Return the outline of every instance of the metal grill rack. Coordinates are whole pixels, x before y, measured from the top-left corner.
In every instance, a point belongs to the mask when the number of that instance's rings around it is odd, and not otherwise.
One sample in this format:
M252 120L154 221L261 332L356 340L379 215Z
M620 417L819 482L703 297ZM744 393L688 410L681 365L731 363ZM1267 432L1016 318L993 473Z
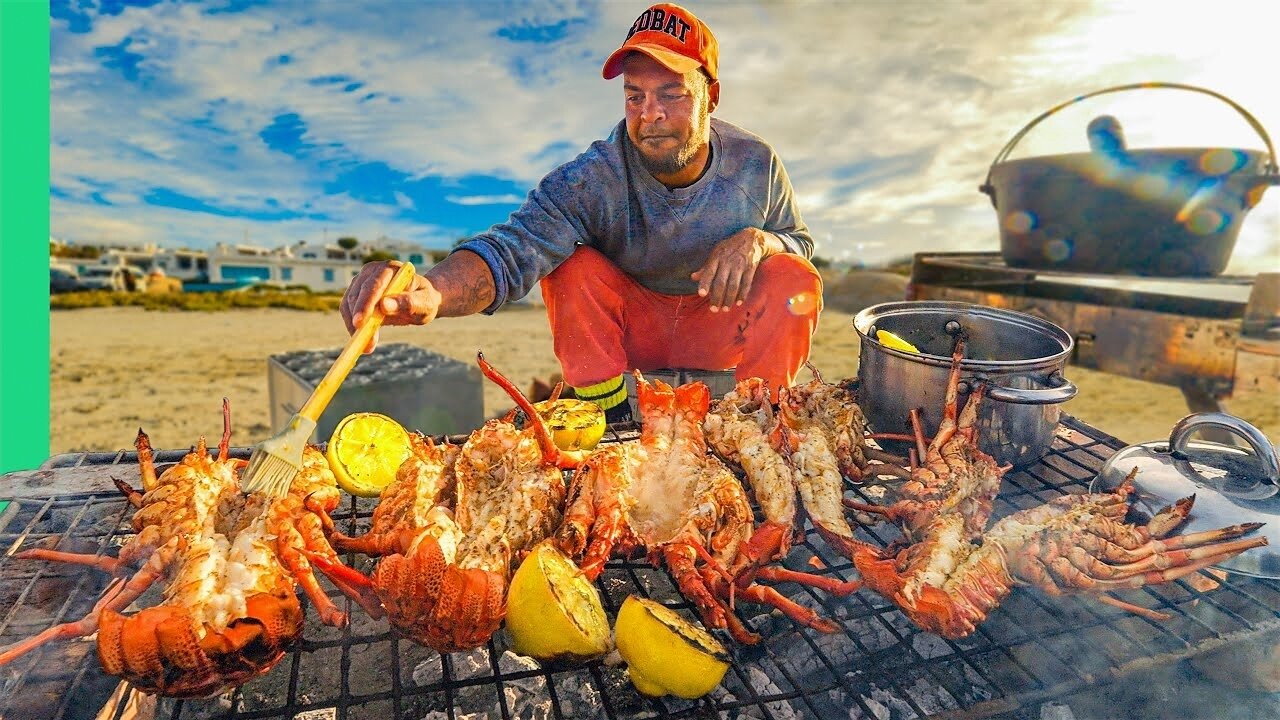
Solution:
M735 659L721 686L701 700L653 699L636 694L623 669L604 660L573 668L545 668L510 652L504 630L478 650L444 656L399 637L348 603L352 623L344 629L324 627L308 612L304 639L272 672L212 701L158 701L156 718L299 718L304 720L374 718L686 718L971 717L1040 717L1041 704L1152 667L1192 657L1280 629L1279 582L1207 571L1175 582L1123 593L1126 600L1171 614L1166 623L1146 619L1085 598L1053 598L1018 588L972 636L953 642L916 629L885 599L867 589L842 599L790 584L777 586L782 593L838 622L842 631L829 635L802 628L764 607L739 603L738 614L765 639L754 647L725 642ZM62 536L60 548L102 553L127 539L129 508L118 495L99 493L14 501L0 520L0 646L86 613L106 583L101 573L13 559L16 551ZM100 670L91 639L51 644L0 671L0 718L95 718L117 682ZM1036 465L1006 475L994 518L1067 493L1084 492L1104 461L1124 444L1064 414L1050 453ZM651 597L696 618L666 572L639 561L611 561L597 582L611 621L628 593ZM788 557L787 566L813 571L809 559L815 555L830 573L847 580L856 572L809 527ZM42 469L133 466L137 454L122 452L56 456ZM374 502L351 498L334 519L353 533L367 527ZM858 531L869 541L887 545L897 532L884 525ZM607 442L634 436L634 426L611 429ZM175 462L185 451L159 452L157 463ZM346 561L367 572L373 561L349 555ZM848 490L869 499L874 486L849 486Z

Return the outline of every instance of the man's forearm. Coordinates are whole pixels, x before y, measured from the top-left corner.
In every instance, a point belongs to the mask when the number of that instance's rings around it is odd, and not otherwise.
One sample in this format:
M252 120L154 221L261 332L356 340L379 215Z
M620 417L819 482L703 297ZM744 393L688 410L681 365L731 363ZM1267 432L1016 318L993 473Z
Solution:
M468 251L459 251L451 254L423 274L426 279L431 282L442 298L437 317L460 317L479 313L492 304L496 296L496 288L492 274L486 262L476 253Z

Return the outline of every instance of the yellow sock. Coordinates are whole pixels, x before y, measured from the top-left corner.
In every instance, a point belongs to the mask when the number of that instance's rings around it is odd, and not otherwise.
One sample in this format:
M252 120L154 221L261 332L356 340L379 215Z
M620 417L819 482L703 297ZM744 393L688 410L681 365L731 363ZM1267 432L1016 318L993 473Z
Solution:
M627 402L626 388L623 374L595 384L574 388L577 399L595 402L605 411Z

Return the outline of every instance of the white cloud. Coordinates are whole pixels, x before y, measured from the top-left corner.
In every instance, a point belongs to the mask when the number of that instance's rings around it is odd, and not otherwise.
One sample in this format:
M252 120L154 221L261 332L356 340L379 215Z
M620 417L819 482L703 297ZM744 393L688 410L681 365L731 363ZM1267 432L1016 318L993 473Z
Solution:
M522 195L508 194L502 195L481 195L467 196L447 195L445 199L449 202L464 206L482 205L503 204L520 203L526 198Z
M491 175L527 186L610 130L621 116L620 89L599 77L599 65L646 3L390 3L282 3L235 13L206 14L204 5L162 4L94 18L93 31L83 36L55 29L51 52L52 183L79 199L99 190L115 207L54 198L51 225L57 235L84 242L109 231L201 245L245 234L271 244L316 238L326 232L385 234L452 243L459 229L399 221L398 210L413 204L401 194L392 205L373 205L323 191L342 165L379 161L410 177ZM694 8L715 30L722 47L722 95L717 114L772 141L786 164L822 254L881 260L915 250L996 249L996 212L977 188L1004 143L1029 120L1070 97L1120 84L1156 79L1198 85L1226 94L1280 134L1280 94L1274 91L1274 52L1254 3L1220 0L1211 7L1189 2L1018 3L996 0L975 3L867 2L705 3ZM1145 90L1104 96L1066 109L1034 128L1014 151L1019 156L1081 151L1087 120L1106 111L1121 118L1132 146L1184 145L1262 147L1259 137L1234 110L1213 98L1186 92ZM1280 189L1272 189L1245 222L1231 271L1280 267ZM261 212L284 210L334 219L262 222L158 208L135 201L159 186L222 207ZM268 149L258 134L283 113L296 113L305 125L306 159ZM121 70L105 69L94 51L128 39L144 84L122 82ZM565 22L566 40L548 45L511 41L499 28ZM518 195L478 196L457 192L447 199L462 205L518 201ZM312 80L335 75L363 85L353 92Z

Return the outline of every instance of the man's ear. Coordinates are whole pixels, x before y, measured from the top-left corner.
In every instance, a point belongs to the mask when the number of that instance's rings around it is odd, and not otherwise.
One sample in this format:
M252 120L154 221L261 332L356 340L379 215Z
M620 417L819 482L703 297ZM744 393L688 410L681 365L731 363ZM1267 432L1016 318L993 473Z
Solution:
M719 99L720 84L718 80L714 80L709 83L708 88L708 113L713 112L717 107Z

